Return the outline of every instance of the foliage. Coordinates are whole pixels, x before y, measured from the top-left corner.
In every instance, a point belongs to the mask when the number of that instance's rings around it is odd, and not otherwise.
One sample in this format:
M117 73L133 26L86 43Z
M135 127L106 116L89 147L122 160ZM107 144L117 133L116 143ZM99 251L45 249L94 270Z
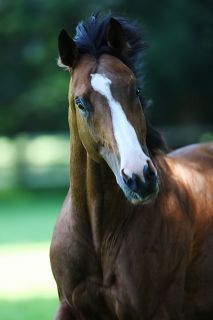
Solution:
M151 40L151 46L147 53L146 60L146 90L148 95L154 100L155 108L153 114L154 120L160 124L191 124L195 123L206 124L212 124L213 119L212 106L213 90L212 92L213 79L213 75L211 71L213 67L213 62L212 58L213 52L213 8L210 1L195 0L164 0L160 2L150 1L144 1L138 2L137 10L133 7L129 1L125 0L125 9L131 16L136 17L145 23L146 27L149 32Z
M65 0L61 2L56 0L43 1L39 0L19 1L8 0L0 1L1 37L1 49L0 53L1 69L1 76L0 95L1 99L0 120L0 134L8 134L12 135L24 131L30 132L41 131L59 131L67 130L67 94L69 78L69 74L57 68L56 64L57 52L57 37L60 30L65 27L72 35L78 21L85 18L93 11L101 9L110 10L136 18L141 22L149 33L151 44L144 58L145 85L144 90L148 98L153 98L155 108L152 112L154 121L159 124L184 123L199 123L208 124L212 123L213 77L213 59L213 32L212 23L213 15L211 2L198 0L164 0L159 2L153 1L104 0L100 4L98 0L89 1Z

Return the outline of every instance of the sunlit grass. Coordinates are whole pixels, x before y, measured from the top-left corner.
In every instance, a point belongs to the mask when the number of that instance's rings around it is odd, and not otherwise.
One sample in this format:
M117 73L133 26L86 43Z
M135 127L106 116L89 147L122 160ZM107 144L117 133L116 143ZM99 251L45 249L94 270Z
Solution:
M55 282L52 275L49 260L49 243L44 243L36 244L23 245L6 245L0 246L0 319L5 320L50 320L54 318L58 303L57 291Z
M0 320L49 320L53 319L58 305L57 289L51 271L49 257L49 248L53 229L61 206L66 193L65 189L55 190L28 190L20 190L1 191L0 194Z
M47 297L49 298L56 297L57 293L56 285L51 272L49 257L49 243L45 243L41 244L15 245L6 245L0 247L0 270L1 268L0 277L0 299L16 300L17 299L29 299L35 297Z

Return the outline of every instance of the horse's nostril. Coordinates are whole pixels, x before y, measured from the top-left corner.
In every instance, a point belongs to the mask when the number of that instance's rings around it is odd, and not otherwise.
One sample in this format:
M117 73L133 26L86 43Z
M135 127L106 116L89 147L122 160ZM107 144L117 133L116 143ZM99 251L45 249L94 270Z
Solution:
M139 187L139 178L136 174L132 174L132 177L129 177L124 171L124 169L122 169L121 172L123 179L123 180L128 187L130 189L135 192L137 192Z
M155 192L157 185L157 174L155 168L152 164L147 161L143 168L143 181L140 177L140 176L134 173L130 176L126 173L124 168L120 171L121 175L126 186L132 191L139 194L146 194L150 193Z
M147 160L147 164L144 166L143 173L145 181L148 180L157 178L156 177L156 171L154 167L149 160L148 162Z
M122 169L121 172L122 177L125 183L127 184L129 180L130 179L131 179L124 171L124 169Z
M131 177L127 184L130 189L135 192L138 192L141 186L141 182L139 177L137 176L139 175L133 174L132 175L132 179Z

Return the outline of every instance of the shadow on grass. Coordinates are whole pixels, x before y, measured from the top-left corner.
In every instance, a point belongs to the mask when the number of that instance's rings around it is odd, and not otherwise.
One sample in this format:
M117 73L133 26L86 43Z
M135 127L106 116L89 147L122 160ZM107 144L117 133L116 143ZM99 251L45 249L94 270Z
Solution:
M53 320L58 306L58 298L30 298L25 300L0 300L0 319L5 320Z

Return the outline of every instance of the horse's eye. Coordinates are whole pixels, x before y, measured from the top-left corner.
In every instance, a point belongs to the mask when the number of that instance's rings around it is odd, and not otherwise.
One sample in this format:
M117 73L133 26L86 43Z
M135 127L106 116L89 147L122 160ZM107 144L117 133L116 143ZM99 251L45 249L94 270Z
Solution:
M136 95L139 96L140 96L141 91L140 88L137 88L136 91Z
M78 108L79 109L83 112L87 112L89 111L88 104L85 100L86 99L80 98L82 97L77 97L76 99L75 97L75 102Z
M77 105L80 110L84 111L85 109L84 105L82 103L78 103Z

